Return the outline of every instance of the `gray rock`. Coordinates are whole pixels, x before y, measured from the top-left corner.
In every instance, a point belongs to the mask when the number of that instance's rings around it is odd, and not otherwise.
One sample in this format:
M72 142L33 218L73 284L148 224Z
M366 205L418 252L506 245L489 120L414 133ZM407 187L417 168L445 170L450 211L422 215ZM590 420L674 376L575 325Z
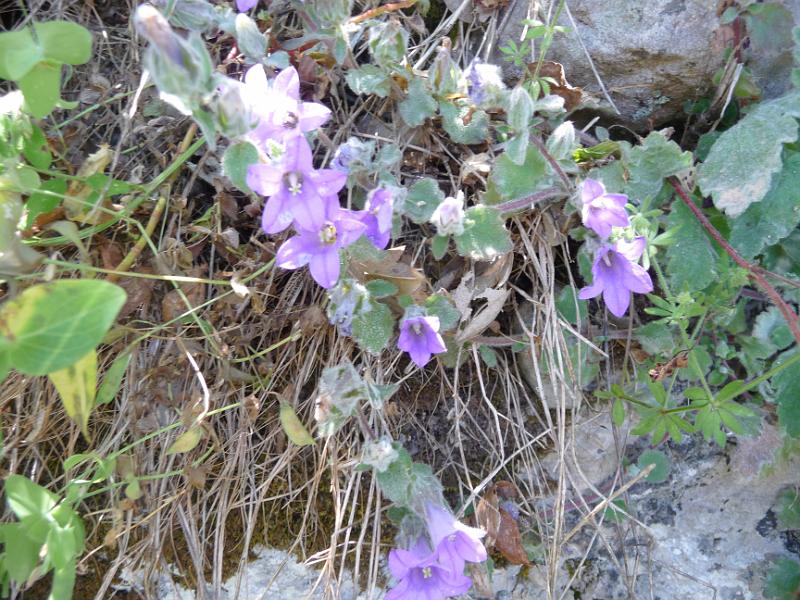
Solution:
M708 0L676 0L649 2L638 0L620 0L613 2L598 2L594 0L572 0L567 4L578 28L574 29L565 10L558 23L573 30L556 36L546 58L564 64L567 79L572 85L581 87L600 101L600 107L611 115L613 110L606 101L587 57L588 53L611 98L621 114L619 120L634 128L650 128L683 114L683 102L706 96L712 88L712 75L722 64L722 51L713 47L714 32L720 24L716 12L717 2ZM504 30L499 34L496 48L511 40L518 41L528 9L528 0L513 0ZM516 75L498 50L491 61L503 64L509 75Z

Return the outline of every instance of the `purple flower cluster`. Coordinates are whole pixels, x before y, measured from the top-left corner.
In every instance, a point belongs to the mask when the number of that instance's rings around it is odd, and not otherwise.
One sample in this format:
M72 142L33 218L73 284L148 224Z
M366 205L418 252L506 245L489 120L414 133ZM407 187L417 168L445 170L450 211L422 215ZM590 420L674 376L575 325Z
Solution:
M429 503L426 508L426 522L430 540L420 537L414 546L408 550L399 548L392 550L389 555L389 570L398 583L386 595L385 600L440 600L465 593L471 586L471 579L463 574L466 562L478 563L487 559L487 553L481 541L486 532L460 523L450 511L441 506Z
M323 287L330 288L337 283L340 273L339 251L365 234L380 250L388 245L392 222L393 198L390 191L383 189L372 190L364 211L350 211L339 206L338 193L346 183L347 173L340 170L314 168L311 147L305 135L323 125L330 117L330 110L321 104L301 101L299 75L292 66L283 70L269 83L263 68L259 64L249 69L245 76L245 95L255 120L254 127L246 136L258 149L262 157L260 162L249 167L246 180L251 189L267 198L262 215L262 229L269 234L278 233L293 225L297 234L279 247L276 258L277 267L296 269L309 264L312 277Z
M621 318L626 312L630 304L630 292L647 293L653 290L652 281L647 271L637 263L646 246L646 238L639 236L628 242L621 238L611 244L607 238L613 233L613 227L626 227L631 224L625 208L628 199L626 195L607 193L601 182L587 178L582 185L581 194L583 223L606 241L597 251L592 268L593 283L579 291L579 299L590 299L602 294L604 300L611 313Z

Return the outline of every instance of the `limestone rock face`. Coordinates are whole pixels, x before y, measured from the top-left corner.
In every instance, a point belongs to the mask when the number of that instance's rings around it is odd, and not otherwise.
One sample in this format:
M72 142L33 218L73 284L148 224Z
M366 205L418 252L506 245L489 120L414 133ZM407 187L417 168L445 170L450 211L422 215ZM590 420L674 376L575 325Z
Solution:
M567 80L597 98L604 112L613 113L592 70L588 54L614 103L621 113L616 119L634 128L649 128L683 115L683 102L701 98L713 89L712 76L723 63L722 46L715 41L720 23L716 13L717 2L709 0L675 0L652 2L637 0L619 0L612 2L598 2L594 0L571 0L568 5L577 27L573 26L565 11L558 22L572 31L556 35L546 58L564 64ZM510 5L506 26L498 37L497 47L511 39L518 41L522 30L521 22L528 16L528 0L517 0ZM502 64L510 76L518 75L496 49L492 61Z

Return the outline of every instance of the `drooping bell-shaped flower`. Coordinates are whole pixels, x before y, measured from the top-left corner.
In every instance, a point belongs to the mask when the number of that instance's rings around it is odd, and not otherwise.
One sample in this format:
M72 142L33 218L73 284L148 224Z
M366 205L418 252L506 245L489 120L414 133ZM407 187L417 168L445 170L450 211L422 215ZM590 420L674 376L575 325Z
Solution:
M400 332L397 347L408 353L413 361L418 367L423 368L430 360L432 355L447 351L444 342L439 332L440 322L438 316L411 316L405 318L400 325Z
M463 575L462 571L453 572L437 561L437 553L431 551L424 539L420 538L415 546L409 550L397 548L390 552L388 562L390 572L399 583L385 595L385 600L442 600L465 593L471 586L471 579Z
M646 241L644 237L638 237L630 242L621 239L612 245L604 245L597 251L592 268L593 281L591 285L583 288L579 292L579 298L584 299L592 298L602 294L604 300L611 313L618 317L622 317L626 312L629 306L631 292L640 293L647 293L653 290L652 280L646 270L637 263L646 246Z
M262 228L267 233L276 233L282 231L294 222L298 228L311 231L318 230L326 220L326 204L323 199L338 193L346 182L346 174L329 169L314 170L311 149L303 135L287 140L281 160L250 165L246 180L249 188L267 197L262 217Z
M255 65L246 72L244 80L250 103L257 111L259 118L259 125L248 137L258 146L263 146L268 139L283 141L321 127L329 118L332 112L322 104L314 102L304 102L300 100L299 76L295 68L291 66L279 72L271 82L267 78L263 66Z
M581 189L582 211L582 219L585 226L591 229L602 238L609 238L613 226L626 227L630 224L629 217L625 207L628 200L627 196L623 194L615 194L607 193L603 184L588 177L583 183Z
M282 244L276 253L276 266L288 269L296 269L308 265L312 276L317 283L325 288L331 288L337 283L340 273L340 265L339 250L356 241L363 234L365 226L349 212L339 208L337 198L327 198L324 213L327 217L319 228L306 230L299 229L298 234Z
M487 559L487 553L481 539L485 535L485 531L465 525L456 519L454 515L445 507L429 502L426 507L426 520L429 533L439 558L439 562L453 572L463 572L465 562L479 563Z
M392 228L393 208L393 196L392 191L386 188L378 188L371 191L365 204L364 210L359 212L359 218L366 228L365 234L377 249L385 249L390 238Z

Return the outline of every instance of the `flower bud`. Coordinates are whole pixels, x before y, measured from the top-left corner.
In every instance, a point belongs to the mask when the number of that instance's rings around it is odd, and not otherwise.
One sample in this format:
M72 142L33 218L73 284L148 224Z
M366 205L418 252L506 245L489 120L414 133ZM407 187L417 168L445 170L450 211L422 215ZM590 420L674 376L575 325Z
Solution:
M449 235L459 235L463 233L464 229L464 217L465 215L463 207L464 201L464 195L462 191L459 191L456 197L448 197L444 199L434 211L430 221L436 228L438 234L442 236Z

